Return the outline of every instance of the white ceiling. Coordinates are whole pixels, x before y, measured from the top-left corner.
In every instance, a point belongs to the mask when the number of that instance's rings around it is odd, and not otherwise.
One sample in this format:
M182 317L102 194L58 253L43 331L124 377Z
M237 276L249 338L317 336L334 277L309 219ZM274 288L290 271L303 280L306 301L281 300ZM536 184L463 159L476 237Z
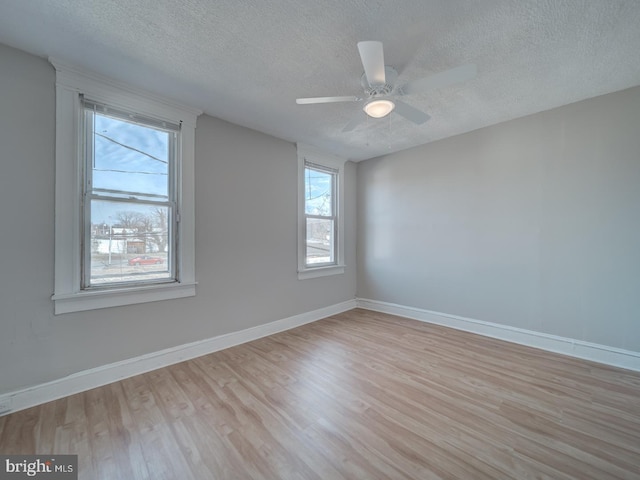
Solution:
M1 0L0 5L0 42L43 56L53 56L173 98L223 119L291 141L300 141L352 160L366 159L640 84L640 0L281 0L268 2L260 0ZM467 83L424 94L407 96L403 100L429 113L432 117L426 124L416 126L396 114L381 120L367 119L351 133L342 132L343 126L362 111L359 103L296 105L296 97L361 95L360 77L363 71L356 44L360 40L380 40L384 43L385 63L399 71L398 85L464 64L476 63L479 75Z

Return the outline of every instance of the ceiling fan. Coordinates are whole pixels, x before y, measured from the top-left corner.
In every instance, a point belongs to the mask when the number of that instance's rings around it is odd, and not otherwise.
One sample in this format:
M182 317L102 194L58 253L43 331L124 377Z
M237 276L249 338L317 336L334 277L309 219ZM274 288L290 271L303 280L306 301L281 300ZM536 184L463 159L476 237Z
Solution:
M424 112L398 99L400 97L417 93L423 93L436 89L464 82L475 77L477 72L475 64L469 64L447 70L431 76L413 81L399 87L395 85L398 74L396 70L389 66L385 65L382 42L376 41L362 41L357 44L364 70L361 80L361 84L364 90L364 96L343 96L300 98L296 99L296 104L316 104L340 102L364 102L363 111L372 118L382 118L388 115L393 111L410 121L419 125L427 121L431 117ZM343 128L343 132L351 131L364 119L359 115L353 119Z

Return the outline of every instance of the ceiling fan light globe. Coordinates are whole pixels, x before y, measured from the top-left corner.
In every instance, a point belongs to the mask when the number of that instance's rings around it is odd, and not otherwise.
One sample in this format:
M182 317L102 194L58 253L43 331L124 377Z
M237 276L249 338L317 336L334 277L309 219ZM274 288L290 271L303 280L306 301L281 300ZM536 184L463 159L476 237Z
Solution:
M395 106L394 102L390 100L382 99L369 101L363 108L366 114L374 118L382 118L388 115L394 110Z

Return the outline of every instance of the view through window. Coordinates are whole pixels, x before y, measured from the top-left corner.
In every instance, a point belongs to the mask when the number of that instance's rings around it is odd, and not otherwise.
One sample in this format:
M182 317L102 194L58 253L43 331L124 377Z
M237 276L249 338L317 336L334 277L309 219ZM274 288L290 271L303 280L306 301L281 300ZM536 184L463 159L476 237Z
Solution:
M317 266L332 265L336 263L336 196L337 170L305 162L304 178L305 182L304 186L306 233L305 264L309 266Z
M138 116L89 101L84 99L85 153L85 197L83 261L83 288L125 283L149 283L174 281L176 277L175 258L176 187L175 168L176 146L180 126Z

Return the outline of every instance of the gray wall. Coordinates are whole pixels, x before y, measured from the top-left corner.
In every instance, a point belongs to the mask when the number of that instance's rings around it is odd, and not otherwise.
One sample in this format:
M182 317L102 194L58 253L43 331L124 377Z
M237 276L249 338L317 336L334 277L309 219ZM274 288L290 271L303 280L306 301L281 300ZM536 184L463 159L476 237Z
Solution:
M355 298L355 165L348 163L346 169L347 210L346 253L347 269L345 275L301 281L297 279L296 232L297 162L295 145L206 116L200 116L196 133L196 272L199 283L197 297L54 316L52 303L54 264L55 71L46 61L0 44L0 394L55 379L79 371L194 341L251 327Z
M545 112L358 164L358 296L537 331L640 352L640 86Z

